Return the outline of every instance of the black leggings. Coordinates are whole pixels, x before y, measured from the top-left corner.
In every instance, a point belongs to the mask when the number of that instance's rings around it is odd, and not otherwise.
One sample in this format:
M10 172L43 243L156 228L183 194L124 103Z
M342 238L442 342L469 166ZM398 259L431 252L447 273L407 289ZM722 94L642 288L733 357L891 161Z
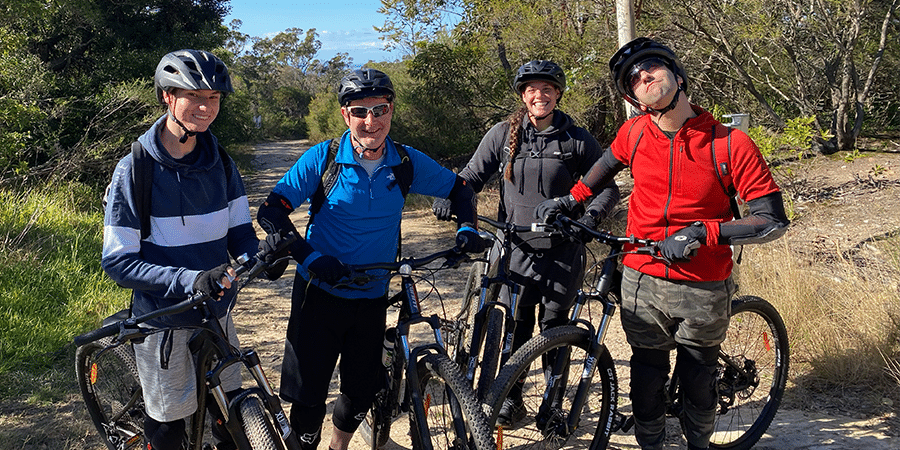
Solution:
M284 400L291 402L291 422L299 435L312 435L320 430L326 411L325 405L334 368L340 356L340 393L332 420L337 429L347 432L354 432L370 407L383 382L382 347L386 317L386 298L366 299L349 299L333 296L314 286L310 285L301 277L297 276L294 283L291 314L288 325L280 394Z

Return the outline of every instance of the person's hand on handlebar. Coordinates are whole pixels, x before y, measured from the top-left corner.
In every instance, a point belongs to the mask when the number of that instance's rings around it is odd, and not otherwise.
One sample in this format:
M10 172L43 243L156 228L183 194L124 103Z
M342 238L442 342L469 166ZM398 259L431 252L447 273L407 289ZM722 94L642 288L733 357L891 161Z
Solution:
M308 264L308 270L311 275L330 285L335 285L337 282L350 275L350 270L348 266L335 257L330 255L321 255Z
M214 297L221 297L226 289L230 289L233 281L235 280L237 275L234 269L228 264L223 264L212 269L200 273L195 280L193 284L193 293L199 292Z
M276 261L289 255L289 248L288 241L293 240L293 236L289 232L287 237L282 237L281 232L275 232L267 235L265 238L259 241L258 249L259 255L264 255L263 260L269 266L264 272L267 279L272 280L276 280L282 276L290 262L286 259L276 264L272 265Z
M464 224L457 230L456 239L456 246L462 251L466 253L479 253L484 252L486 245L483 239L475 229L469 224Z
M707 233L705 225L701 222L695 222L689 226L679 230L664 240L658 243L660 254L665 258L671 261L688 261L698 248L706 241Z
M544 223L550 224L554 222L558 214L563 214L569 216L578 209L582 205L570 194L568 195L546 200L541 203L535 208L534 213L535 218Z
M448 199L444 198L437 197L434 201L432 206L432 210L435 216L439 220L444 221L448 221L452 220L453 216L452 207L452 201Z

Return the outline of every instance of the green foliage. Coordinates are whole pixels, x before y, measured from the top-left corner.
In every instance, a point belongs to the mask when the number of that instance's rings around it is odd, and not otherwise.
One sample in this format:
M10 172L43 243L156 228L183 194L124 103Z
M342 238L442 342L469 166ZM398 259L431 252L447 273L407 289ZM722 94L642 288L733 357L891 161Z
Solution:
M128 304L128 293L117 287L103 275L99 261L102 244L100 192L77 182L22 190L0 189L0 375L13 370L39 370L49 364L55 352L70 342L74 335L97 326L101 318ZM0 391L15 387L0 386Z
M124 0L110 3L98 0L49 0L41 3L24 2L12 9L0 8L0 87L0 179L25 176L91 177L111 166L120 156L122 143L135 139L148 123L148 115L161 114L149 109L155 104L150 83L157 63L163 54L178 48L214 49L224 44L225 30L220 24L228 6L225 0L197 2L149 2L145 0ZM142 88L149 93L134 92Z
M816 131L813 125L815 119L811 117L800 117L788 120L782 132L773 132L762 126L750 128L748 135L754 140L763 155L767 160L791 158L802 158L810 153L814 136L824 136Z
M309 115L307 118L307 122L309 129L309 139L314 142L319 142L340 136L348 128L340 112L340 108L336 92L324 92L315 96L310 103L309 108Z

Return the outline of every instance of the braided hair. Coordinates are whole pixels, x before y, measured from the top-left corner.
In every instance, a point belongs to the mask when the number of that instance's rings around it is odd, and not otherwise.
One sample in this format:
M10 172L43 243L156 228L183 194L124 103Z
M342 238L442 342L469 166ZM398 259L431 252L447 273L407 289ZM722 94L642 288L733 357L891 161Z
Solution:
M504 173L504 178L513 183L513 162L519 150L521 137L522 121L526 116L527 112L527 108L523 105L511 115L507 120L509 124L509 131L508 146L509 158Z

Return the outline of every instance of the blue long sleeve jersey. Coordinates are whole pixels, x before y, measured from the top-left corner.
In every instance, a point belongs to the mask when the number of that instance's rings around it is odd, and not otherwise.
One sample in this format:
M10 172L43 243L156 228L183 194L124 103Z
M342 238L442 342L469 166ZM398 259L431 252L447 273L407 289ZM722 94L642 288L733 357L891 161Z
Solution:
M200 272L229 262L229 255L236 257L245 253L253 257L259 242L252 225L246 192L235 164L231 164L232 175L227 178L217 147L217 139L208 131L197 135L197 146L193 152L181 160L174 160L161 145L157 131L167 117L163 115L139 140L155 162L151 194L151 235L142 241L132 178L132 157L130 153L118 162L108 189L104 223L104 242L101 264L106 273L122 287L133 289L133 315L141 315L176 303L192 293L194 281ZM201 316L195 311L189 311L178 315L162 317L148 323L155 326L197 324ZM236 291L233 287L218 301L211 303L218 317L224 317L235 300Z
M350 265L393 261L397 255L399 230L404 199L391 167L399 165L401 161L394 142L388 137L385 144L385 156L381 165L375 169L370 177L364 168L355 161L349 131L343 134L335 160L340 171L332 191L308 228L306 239L315 251L298 264L298 275L309 281L308 264L321 255L331 255ZM286 173L272 191L284 197L295 207L308 200L319 186L326 163L328 141L309 148ZM446 198L454 186L456 175L419 151L407 146L406 149L413 166L413 179L409 192L430 196ZM328 292L344 298L375 298L387 294L388 280L379 276L362 289L337 289L315 278L312 282Z

